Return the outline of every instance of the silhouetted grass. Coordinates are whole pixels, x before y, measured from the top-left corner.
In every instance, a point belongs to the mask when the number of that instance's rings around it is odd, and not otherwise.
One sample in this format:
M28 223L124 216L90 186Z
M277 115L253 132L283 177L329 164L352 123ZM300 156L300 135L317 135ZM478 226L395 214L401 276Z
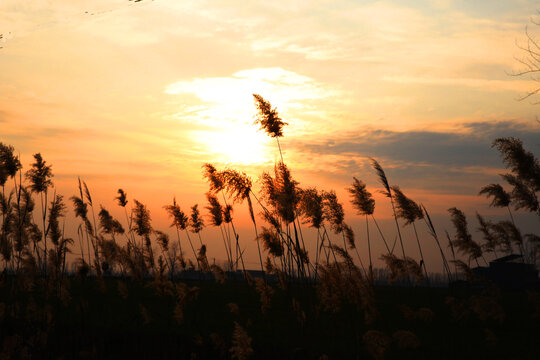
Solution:
M444 246L425 207L408 198L398 185L391 184L378 160L370 161L392 206L396 235L394 244L390 247L374 217L375 201L364 183L356 178L348 190L357 213L365 216L369 263L366 271L357 247L355 231L346 221L345 211L335 191L301 186L285 163L280 142L285 124L271 104L258 95L254 95L258 113L257 122L277 143L281 158L272 171L261 174L258 192L251 177L233 168L219 170L210 164L203 165L203 175L210 187L207 196L211 226L219 227L227 260L225 269L209 263L202 233L206 224L197 203L187 215L173 197L173 204L164 206L176 233L176 241L171 241L168 233L154 228L148 207L119 188L116 200L125 213L125 222L115 219L107 209L97 205L86 183L79 179L78 194L70 198L79 225L76 237L64 232L67 207L62 195L55 193L52 169L38 152L24 183L22 166L12 147L0 143L0 175L1 195L0 254L5 268L0 279L0 358L96 358L265 359L448 358L534 358L539 354L540 300L537 281L526 291L503 291L471 267L471 261L487 264L491 254L511 254L516 248L531 267L538 262L538 234L522 234L514 222L511 207L539 214L540 164L533 154L524 149L519 139L501 138L493 141L511 172L502 175L511 189L492 183L479 192L492 198L492 206L508 208L509 220L493 222L477 214L481 241L470 231L465 213L453 206L448 210L456 232ZM247 205L253 225L261 272L248 271L233 220L233 206ZM429 281L416 224L422 218L439 249L450 287L436 288ZM388 268L383 272L373 269L368 216L373 220L388 252L380 255ZM402 226L412 224L420 260L406 255ZM318 232L315 240L303 237L302 226L308 224ZM306 242L316 241L316 254L308 254ZM72 251L80 254L72 265L67 262L67 254ZM447 259L448 249L457 273L452 274ZM399 238L402 256L393 251ZM41 211L35 211L37 197ZM193 233L199 240L198 245L193 242Z

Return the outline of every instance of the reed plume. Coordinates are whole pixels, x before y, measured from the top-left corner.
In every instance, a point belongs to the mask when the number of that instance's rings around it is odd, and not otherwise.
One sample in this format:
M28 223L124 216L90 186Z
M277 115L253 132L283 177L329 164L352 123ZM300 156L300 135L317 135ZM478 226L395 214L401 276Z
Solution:
M399 258L395 255L388 253L390 254L383 254L380 259L384 261L389 271L389 275L391 283L404 278L408 280L410 275L415 279L417 283L421 282L423 279L422 269L421 265L417 263L414 259L408 257L404 259Z
M250 195L252 192L252 179L244 173L233 169L227 169L220 172L223 182L225 191L232 197L234 202L241 202L246 199L248 206L249 214L255 229L255 236L257 243L258 250L261 269L264 273L264 265L262 260L262 256L255 217L253 206ZM243 263L242 253L240 251L240 258ZM236 235L237 241L237 246L239 249L238 239L238 235ZM245 268L243 273L246 274Z
M261 305L261 312L266 315L271 305L272 297L274 293L274 289L262 278L255 278L255 290L259 293Z
M44 161L40 153L34 154L35 163L32 164L32 168L26 172L26 176L30 183L30 187L32 191L39 194L45 192L48 188L52 186L51 178L53 177L52 170L50 165L46 165L46 161Z
M225 191L233 198L234 202L241 202L249 198L252 186L252 181L245 173L232 169L227 169L220 172L223 182Z
M421 263L424 268L426 279L428 279L428 274L419 239L415 223L416 220L420 220L424 218L424 214L421 206L406 196L401 190L398 186L392 186L393 196L395 200L396 204L397 212L397 216L405 220L405 225L412 224L415 235L417 242L421 259Z
M353 208L357 210L358 215L371 215L374 213L375 205L375 201L372 197L372 194L366 189L366 185L355 177L353 177L353 184L347 190L351 196L351 201Z
M495 183L484 186L480 191L478 195L484 195L489 198L490 196L492 199L490 206L497 207L506 207L510 205L511 201L510 194L505 191L503 187L499 184L493 184Z
M4 189L6 183L9 178L14 178L17 173L22 167L22 166L18 157L14 155L14 147L10 145L6 145L0 142L0 185Z
M384 171L382 167L376 159L370 158L371 164L372 166L375 170L378 177L379 181L383 186L385 189L380 192L387 197L392 198L392 194L390 186L388 180Z
M121 224L118 220L114 219L106 209L101 206L101 209L98 215L99 219L100 228L102 229L103 233L112 235L113 239L115 234L124 234L125 231Z
M200 217L200 212L198 209L198 204L196 204L191 207L191 213L189 221L189 226L192 232L195 233L200 233L204 227L204 222L201 216Z
M263 226L260 234L259 235L260 240L262 241L263 247L266 250L274 257L279 257L283 256L284 252L284 248L281 240L274 230L273 231Z
M303 223L308 224L317 230L317 236L315 260L315 277L317 277L320 253L322 249L324 249L324 235L321 235L321 230L320 230L324 220L323 201L323 193L320 193L317 189L313 187L314 188L298 189L298 207L297 211L299 215L303 217Z
M210 188L211 193L217 193L224 189L224 183L221 175L213 165L209 163L205 163L203 166L204 171L203 172L203 177L208 181Z
M171 226L177 227L182 230L185 230L188 224L188 218L177 203L174 197L173 199L173 204L164 206L164 207L168 214L170 218L172 218L173 222L172 222Z
M289 170L283 162L278 162L274 167L274 178L268 173L264 172L261 177L261 193L263 197L275 210L278 215L284 220L286 224L293 223L296 217L297 209L300 199L297 181L293 180Z
M170 242L169 237L166 233L159 231L156 230L155 232L157 236L156 239L157 242L160 246L163 252L166 253L169 249L169 244Z
M333 230L336 234L343 232L344 216L344 212L342 204L338 200L335 191L332 190L328 192L324 191L322 195L323 197L323 209L324 219L327 220Z
M52 166L46 165L46 161L44 161L40 153L37 153L33 155L35 160L35 161L32 165L31 169L28 170L25 175L30 182L30 188L33 193L40 195L42 215L44 250L44 267L47 268L47 230L45 225L47 216L47 189L53 185L51 179L53 177L52 170Z
M404 219L406 225L414 223L414 221L423 219L424 215L421 207L415 202L406 196L404 194L398 186L392 186L392 189L396 203L397 213L398 217Z
M512 174L505 174L501 176L513 187L511 194L511 197L513 201L513 204L516 210L525 209L531 212L536 212L540 217L540 203L536 194L536 190L530 186L521 178Z
M523 242L523 237L520 231L512 221L504 220L490 225L496 238L498 243L503 245L503 251L508 252L512 252L512 244L516 245L520 251L521 255L523 256L522 248Z
M381 237L389 253L391 252L386 241L373 215L375 208L375 201L373 198L371 193L367 190L366 185L355 177L353 177L353 182L351 186L347 188L347 190L351 197L351 202L358 215L364 215L365 217L367 241L368 243L369 267L371 275L372 269L372 261L371 246L369 226L368 216L371 216L376 225L379 230ZM384 177L386 179L385 174Z
M59 219L64 216L65 211L66 207L63 201L63 195L56 195L52 201L49 208L48 231L48 235L52 243L57 246L62 236L62 230L60 227Z
M223 209L216 196L212 195L211 193L207 193L206 196L209 203L209 204L206 208L210 213L210 221L211 225L219 227L223 222L224 213Z
M226 205L222 208L223 212L223 221L226 223L231 223L233 218L232 217L233 209L232 205Z
M229 350L232 359L243 360L247 360L253 353L253 349L251 346L252 339L251 338L243 327L236 322L234 322L234 329L232 339L232 346Z
M134 223L133 228L136 234L142 237L147 238L150 234L152 230L150 213L146 206L138 201L139 200L134 200L136 206L132 210Z
M206 208L210 213L210 219L211 225L215 226L220 228L220 230L224 244L230 269L232 269L233 265L232 255L232 251L228 245L225 236L225 234L221 225L223 224L224 220L224 209L216 197L209 192L206 195L209 204Z
M123 189L118 189L117 194L118 192L118 196L114 198L117 200L118 205L125 208L128 202L127 198L127 194L125 193Z
M318 192L316 188L307 188L299 191L299 211L305 218L305 223L310 223L311 227L318 229L320 228L324 219L323 208L323 196Z
M272 109L272 105L261 96L257 94L253 94L253 95L258 112L255 124L259 124L266 132L269 136L276 138L284 136L282 130L284 125L288 125L279 117L276 107Z
M476 216L479 223L478 231L482 233L485 243L481 246L483 251L489 252L493 252L497 258L498 257L496 249L500 244L499 240L493 233L492 229L493 225L489 220L485 220L477 211Z
M540 191L540 163L530 151L524 150L522 140L515 138L510 137L506 138L498 138L493 141L492 146L498 150L503 158L506 167L510 169L512 173L501 175L513 188L510 197L516 209L523 208L540 216L540 204L537 193Z
M401 235L401 231L398 223L396 209L395 210L394 200L389 182L385 173L382 167L376 159L370 158L371 164L375 170L378 177L379 181L383 186L383 190L380 191L382 194L390 199L392 209L397 232L401 247L402 251L403 259L407 258L404 248L403 240ZM393 253L393 247L391 252L389 253Z
M197 254L194 247L190 237L187 228L189 224L189 219L186 215L181 209L175 198L173 198L173 204L164 206L164 207L167 212L169 216L173 221L170 227L174 227L177 229L178 241L180 245L181 257L182 255L182 249L180 240L179 235L179 230L185 231L189 243L194 255L195 259L197 259Z
M202 245L198 252L197 256L197 260L202 271L204 272L208 272L211 270L210 267L207 257L206 253L207 251L206 245Z
M492 146L498 150L503 158L503 161L510 170L525 182L532 186L535 191L540 191L540 163L531 152L527 151L523 148L523 144L521 140L513 137L508 137L506 138L498 138L493 141Z
M204 227L204 221L200 214L200 212L198 208L198 204L196 204L191 207L191 212L189 221L188 225L190 228L192 232L197 234L200 241L200 245L203 246L203 244L201 236L201 232Z
M453 246L457 248L459 252L469 255L469 259L474 259L478 263L477 259L482 256L482 251L480 246L473 240L471 235L469 232L466 218L464 213L460 210L454 207L447 210L451 215L451 220L456 230L456 234L454 238L451 242Z

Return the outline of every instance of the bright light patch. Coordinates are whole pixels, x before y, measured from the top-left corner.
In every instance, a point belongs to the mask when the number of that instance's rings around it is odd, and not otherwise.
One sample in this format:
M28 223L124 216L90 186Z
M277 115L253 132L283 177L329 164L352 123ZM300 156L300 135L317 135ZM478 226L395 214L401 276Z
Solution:
M217 162L250 165L261 163L272 159L272 152L269 148L269 144L270 138L260 131L257 131L256 127L248 124L234 124L228 129L224 129L221 131L205 131L195 132L194 134L205 146L210 153L212 160Z
M203 145L213 160L228 163L255 164L274 159L272 147L267 145L274 141L253 123L257 112L252 94L259 94L277 108L281 117L285 120L292 118L291 111L303 111L309 108L308 102L328 96L333 93L320 87L312 78L279 68L258 68L235 72L231 77L199 78L188 81L180 81L166 86L165 93L172 95L195 94L205 105L188 106L175 115L179 120L191 124L197 124L205 129L193 131L193 138ZM296 125L291 123L284 130L285 135Z

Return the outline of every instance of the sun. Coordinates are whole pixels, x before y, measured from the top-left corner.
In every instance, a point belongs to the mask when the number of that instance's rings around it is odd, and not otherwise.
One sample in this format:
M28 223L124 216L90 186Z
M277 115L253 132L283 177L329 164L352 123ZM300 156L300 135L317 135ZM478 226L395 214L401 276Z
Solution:
M208 131L204 134L200 134L199 138L207 150L213 161L225 163L249 165L261 164L270 160L273 156L269 145L270 140L262 131L257 131L256 127L250 124L231 124L231 126L220 131Z

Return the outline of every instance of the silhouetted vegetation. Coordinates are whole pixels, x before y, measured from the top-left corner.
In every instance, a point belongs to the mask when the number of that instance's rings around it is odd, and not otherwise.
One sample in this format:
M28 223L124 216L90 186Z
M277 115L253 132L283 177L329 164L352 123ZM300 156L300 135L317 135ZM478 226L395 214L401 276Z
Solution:
M4 267L0 283L0 344L3 358L224 358L237 359L260 358L405 358L510 357L531 358L538 354L540 299L537 282L529 284L529 292L508 292L478 270L503 254L518 252L520 261L533 267L538 263L538 234L522 235L515 223L511 208L540 215L538 196L540 189L540 164L533 154L525 150L519 138L498 138L493 143L510 172L502 176L509 188L490 183L479 191L490 198L492 206L506 208L510 219L494 222L476 213L481 239L476 239L469 229L466 214L454 206L448 210L456 234L447 234L448 245L444 245L425 207L406 196L398 185L391 184L380 162L370 159L393 211L396 234L394 244L389 244L374 216L376 203L366 184L355 177L348 190L354 210L365 219L369 264L365 267L357 247L355 231L346 221L344 209L335 191L301 186L285 162L279 141L285 124L270 103L259 95L254 95L258 125L277 141L281 158L270 172L264 172L259 179L260 189L256 191L253 180L242 171L203 164L203 177L208 183L206 225L199 204L192 205L187 215L175 199L164 207L176 236L175 241L167 231L155 229L148 208L119 188L115 200L126 216L124 220L114 218L110 211L94 201L88 185L80 179L77 191L70 199L78 224L77 234L65 234L65 216L68 208L63 196L55 192L52 169L38 152L30 169L25 174L12 146L0 144L1 225L0 230L0 252ZM248 207L261 270L246 269L244 255L234 223L234 205ZM451 287L435 287L427 270L418 229L423 222L440 251L442 268ZM223 266L208 261L207 246L218 246L205 235L205 225L218 228L226 260ZM407 249L401 228L411 225L418 250ZM385 245L385 254L372 254L372 244L376 239ZM374 269L372 256L379 256L387 269ZM305 224L316 230L316 238L304 236ZM377 238L370 233L370 218L378 230ZM306 242L315 242L315 254L310 254ZM70 252L77 260L68 262Z

